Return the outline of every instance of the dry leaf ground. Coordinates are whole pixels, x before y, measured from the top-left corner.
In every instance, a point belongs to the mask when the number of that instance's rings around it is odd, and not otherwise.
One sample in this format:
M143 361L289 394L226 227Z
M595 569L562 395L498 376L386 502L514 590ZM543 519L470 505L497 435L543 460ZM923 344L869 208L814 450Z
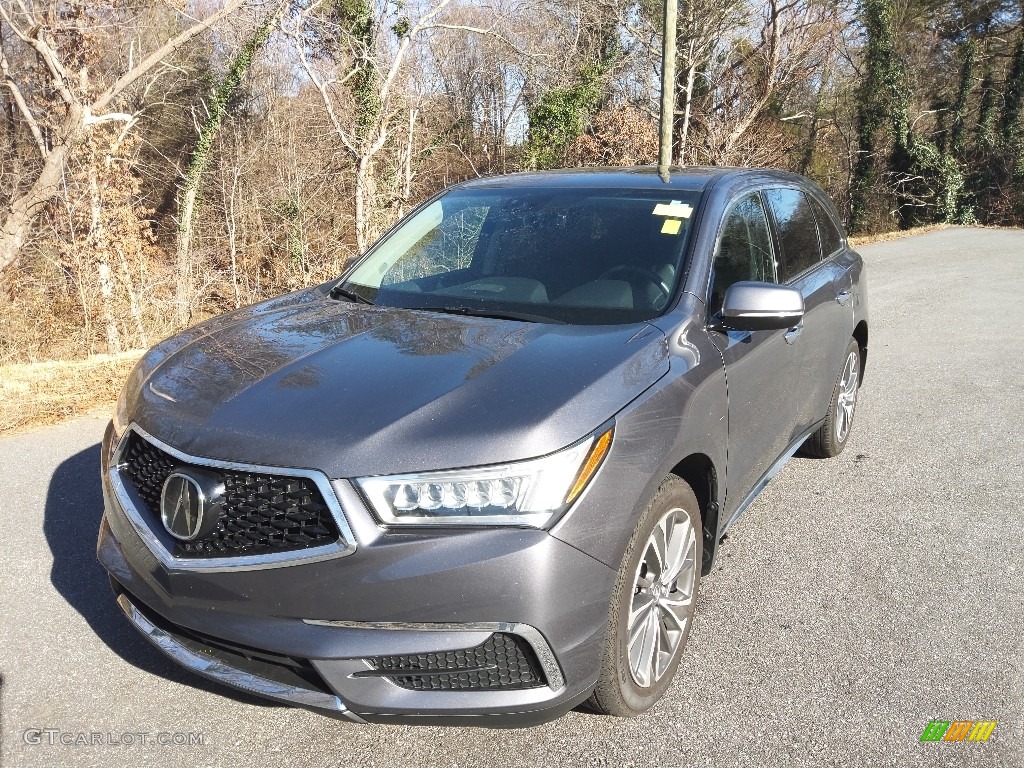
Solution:
M0 365L0 435L11 434L31 427L57 423L99 407L107 406L112 407L125 380L143 351L137 350L114 355L96 355L83 360Z

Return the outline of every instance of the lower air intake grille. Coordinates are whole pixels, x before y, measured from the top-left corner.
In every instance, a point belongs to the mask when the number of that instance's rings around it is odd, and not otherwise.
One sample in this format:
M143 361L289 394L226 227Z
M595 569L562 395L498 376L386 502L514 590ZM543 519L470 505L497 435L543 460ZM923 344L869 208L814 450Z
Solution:
M385 674L399 687L415 690L446 690L523 689L544 686L546 680L531 646L519 636L496 632L484 643L472 649L423 654L377 657L369 659L374 671L365 674Z
M335 542L341 535L317 485L309 478L258 473L189 464L165 452L133 431L129 434L120 458L119 470L124 480L134 488L144 504L139 512L148 517L153 529L163 529L160 517L160 500L164 481L175 470L188 467L217 472L223 479L225 489L220 517L215 529L207 536L189 542L175 542L173 554L180 558L229 557L293 551Z

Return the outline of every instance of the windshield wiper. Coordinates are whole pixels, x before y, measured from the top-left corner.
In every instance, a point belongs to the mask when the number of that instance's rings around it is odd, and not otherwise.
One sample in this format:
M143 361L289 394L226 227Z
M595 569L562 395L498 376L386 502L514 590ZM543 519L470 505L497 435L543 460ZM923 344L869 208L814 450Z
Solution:
M565 324L565 322L548 316L510 311L480 309L463 306L428 306L426 307L408 307L412 309L433 312L478 317L515 320L527 322Z
M335 286L330 290L329 295L332 299L344 298L353 302L372 305L374 302L354 292L344 288L340 284Z

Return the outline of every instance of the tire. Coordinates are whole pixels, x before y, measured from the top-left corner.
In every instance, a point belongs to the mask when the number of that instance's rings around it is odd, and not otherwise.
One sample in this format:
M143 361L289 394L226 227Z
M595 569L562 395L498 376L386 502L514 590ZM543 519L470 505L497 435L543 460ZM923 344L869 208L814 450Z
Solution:
M843 364L835 384L826 419L820 428L804 443L803 450L808 455L821 458L830 458L838 456L844 449L852 431L859 389L861 364L859 343L852 338L843 359Z
M597 713L632 718L650 709L665 693L675 674L692 625L702 566L702 529L698 503L690 486L674 475L663 482L643 514L629 542L611 595L608 626L599 679L587 705ZM667 538L669 567L667 574L658 573L657 542ZM630 633L631 618L635 632Z

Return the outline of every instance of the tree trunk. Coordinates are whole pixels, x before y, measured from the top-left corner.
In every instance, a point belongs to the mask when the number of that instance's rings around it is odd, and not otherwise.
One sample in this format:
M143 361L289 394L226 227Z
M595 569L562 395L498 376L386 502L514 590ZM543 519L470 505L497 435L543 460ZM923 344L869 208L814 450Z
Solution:
M115 250L119 258L125 289L128 295L130 310L133 319L140 348L146 348L150 346L135 288L127 258L122 248L115 246Z
M122 347L113 306L113 296L114 286L107 254L107 239L103 219L103 203L99 185L96 153L92 151L89 158L88 181L90 197L91 219L87 242L95 259L101 295L101 310L104 322L108 354L116 354L122 352Z
M857 158L851 183L851 206L848 230L857 234L870 226L870 218L873 212L872 197L876 193L877 173L876 151L878 142L878 133L886 120L890 119L891 133L898 147L906 144L906 132L899 129L901 121L896 114L900 108L898 92L902 82L902 71L893 42L892 0L864 0L860 16L867 33L867 40L863 75L857 90L856 128L858 141ZM899 158L890 156L890 170L894 170Z
M232 175L230 191L227 190L223 173L221 178L222 194L224 201L225 228L227 233L231 268L231 276L234 300L236 309L241 306L241 302L238 278L237 247L237 228L236 207L237 189L241 171L235 164L232 168Z
M175 273L176 280L175 293L175 320L178 327L185 327L190 320L193 289L193 275L191 253L192 225L197 194L199 173L194 178L186 180L186 185L179 209L179 230L176 250Z
M1014 51L1004 90L1004 102L1003 109L1000 119L1000 137L1003 145L1008 147L1012 145L1019 129L1017 124L1024 105L1024 35L1023 33Z
M213 141L227 113L227 106L251 65L254 55L267 41L287 4L279 3L241 48L231 63L223 79L218 85L211 101L208 118L203 124L185 176L184 188L178 211L179 226L176 253L176 283L175 318L180 328L189 323L194 290L191 245L196 204L202 178L213 157Z
M242 0L229 0L224 6L167 41L122 75L89 105L83 105L71 90L61 52L43 44L33 46L52 76L51 86L67 107L67 114L55 145L49 150L39 175L26 193L13 199L0 227L0 272L10 266L18 257L26 241L35 218L59 191L64 163L68 153L87 126L113 119L125 119L121 114L104 115L106 108L127 89L163 63L169 56L193 38L233 12L242 5ZM29 24L28 28L20 29L10 16L4 15L6 23L22 41L26 41L45 26L33 17L26 3L18 3ZM86 70L81 70L84 83Z
M681 129L677 162L680 165L686 165L686 152L691 119L693 93L696 71L696 66L692 61L687 68L687 75L686 84L684 90L684 110L683 121Z
M357 248L360 255L365 252L368 244L368 230L366 198L369 192L369 180L371 158L366 155L362 155L357 158L355 181L355 217Z
M412 160L414 148L415 125L419 109L414 107L410 110L407 141L404 151L403 162L403 185L399 213L400 217L404 216L412 193L412 184L414 176L412 168Z
M950 149L953 156L959 158L963 158L966 148L966 139L968 106L973 87L977 48L977 44L973 38L969 36L961 46L961 53L962 61L960 73L960 81L952 111L952 120L950 144Z
M97 270L101 291L101 305L106 333L107 351L111 354L119 354L122 350L120 336L112 306L113 294L113 281L110 268L105 255L98 255L97 260Z
M71 141L68 140L53 147L47 156L41 172L29 190L12 201L0 231L0 272L11 265L18 257L29 235L31 226L35 218L55 195L59 192L64 163Z
M996 144L996 128L995 124L996 96L994 88L994 77L992 69L991 58L986 60L984 73L979 87L981 93L978 110L976 138L975 146L985 153L989 153Z
M808 133L807 141L801 161L800 170L801 175L807 175L814 158L819 127L821 108L825 93L829 83L831 71L830 62L826 62L816 95Z

